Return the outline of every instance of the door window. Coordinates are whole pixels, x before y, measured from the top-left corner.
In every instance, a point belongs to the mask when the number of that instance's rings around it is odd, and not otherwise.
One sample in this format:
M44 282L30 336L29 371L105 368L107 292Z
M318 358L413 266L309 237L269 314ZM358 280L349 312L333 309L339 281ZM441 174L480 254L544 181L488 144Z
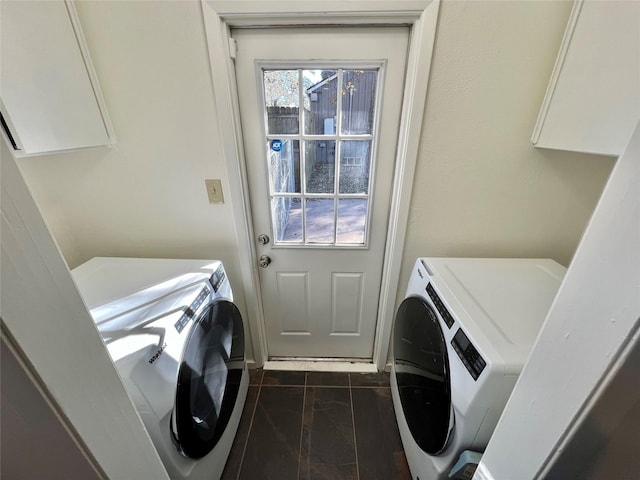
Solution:
M276 245L337 246L366 246L367 242L373 152L375 141L377 91L379 68L364 69L348 68L322 69L275 69L262 67L263 99L271 205L271 222Z

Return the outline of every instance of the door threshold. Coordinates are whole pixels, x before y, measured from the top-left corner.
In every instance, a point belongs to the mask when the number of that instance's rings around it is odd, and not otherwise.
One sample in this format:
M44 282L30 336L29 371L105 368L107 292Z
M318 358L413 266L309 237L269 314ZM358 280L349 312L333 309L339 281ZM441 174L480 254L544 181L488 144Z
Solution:
M299 371L343 372L376 373L377 369L376 365L370 362L360 361L338 360L323 360L301 359L282 359L280 360L272 360L266 361L263 367L264 370Z

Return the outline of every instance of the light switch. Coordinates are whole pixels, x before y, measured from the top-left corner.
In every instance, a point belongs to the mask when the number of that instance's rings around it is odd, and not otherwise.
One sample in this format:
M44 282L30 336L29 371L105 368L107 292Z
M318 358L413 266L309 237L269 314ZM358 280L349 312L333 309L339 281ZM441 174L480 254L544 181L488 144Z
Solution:
M221 179L206 179L205 182L207 192L209 200L209 203L213 204L220 203L224 203L223 193L222 188Z

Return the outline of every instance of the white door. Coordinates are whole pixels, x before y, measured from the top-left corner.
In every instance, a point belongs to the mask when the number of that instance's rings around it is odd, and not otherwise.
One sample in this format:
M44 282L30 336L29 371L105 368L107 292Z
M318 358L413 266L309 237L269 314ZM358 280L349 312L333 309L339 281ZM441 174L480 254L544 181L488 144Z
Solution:
M239 29L231 33L237 43L236 71L250 198L257 251L263 262L259 270L269 357L346 358L372 358L402 99L409 31L403 27Z

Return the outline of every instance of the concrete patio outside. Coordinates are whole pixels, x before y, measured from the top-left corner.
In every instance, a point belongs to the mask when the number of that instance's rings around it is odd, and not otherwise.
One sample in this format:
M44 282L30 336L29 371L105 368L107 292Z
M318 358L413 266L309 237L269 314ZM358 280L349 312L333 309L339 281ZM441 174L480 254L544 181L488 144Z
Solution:
M337 206L338 214L336 225L337 233L336 244L364 244L366 224L368 198L338 198ZM335 204L333 198L306 198L306 242L314 244L334 244L334 216ZM342 165L340 170L339 185L339 194L366 194L368 190L368 170L361 165L354 166ZM334 192L335 163L315 164L306 186L307 192L330 195ZM288 220L281 242L303 243L303 237L301 199L297 198L292 200L288 216Z
M338 199L337 240L337 244L363 244L364 240L367 211L367 199ZM307 243L317 243L322 244L333 243L334 229L334 199L307 199L306 220ZM289 215L289 220L282 239L283 242L302 243L302 218L301 201L293 202Z

